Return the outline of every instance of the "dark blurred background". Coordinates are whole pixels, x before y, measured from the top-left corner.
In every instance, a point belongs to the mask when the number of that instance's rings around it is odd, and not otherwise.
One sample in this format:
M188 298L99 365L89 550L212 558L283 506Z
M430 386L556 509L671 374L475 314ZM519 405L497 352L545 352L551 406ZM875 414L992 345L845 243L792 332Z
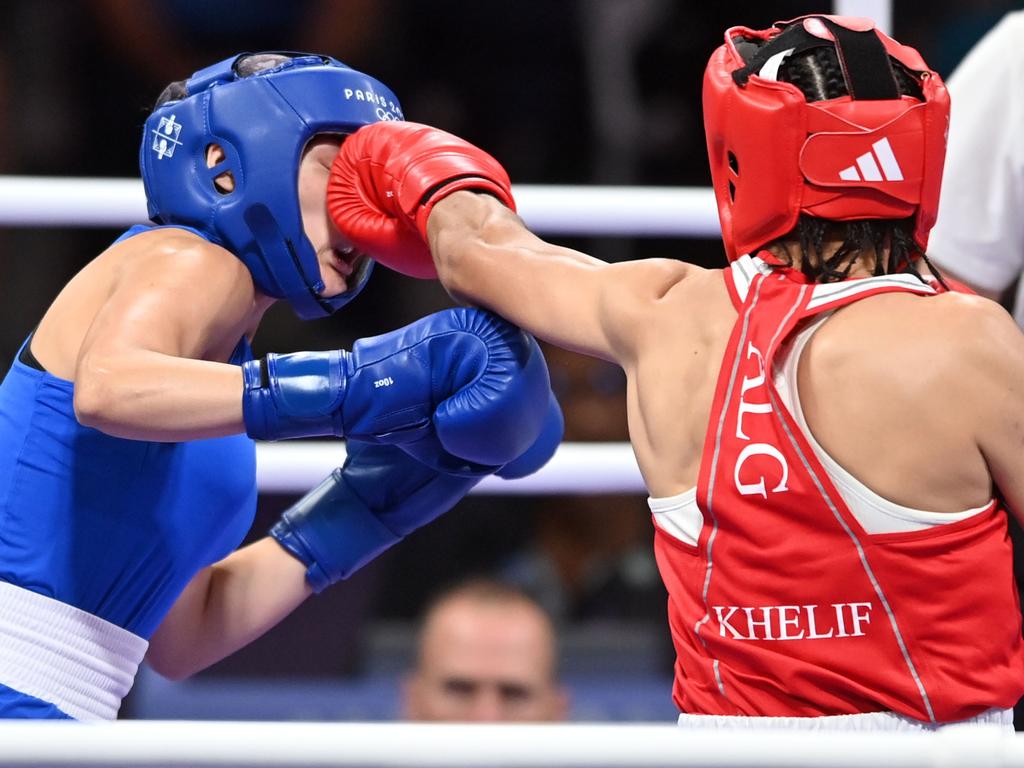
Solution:
M326 52L388 84L401 99L407 118L456 132L499 157L516 183L706 186L710 183L701 123L700 87L704 64L728 25L766 26L775 20L832 8L828 2L687 3L665 0L148 0L4 0L0 53L0 174L135 177L140 129L147 110L164 85L235 52L274 49ZM185 685L168 685L145 673L122 713L127 716L372 718L392 715L394 681L408 659L414 621L430 593L464 575L486 573L510 579L534 593L554 613L562 633L565 676L575 692L574 718L669 719L672 654L665 619L665 596L652 559L650 517L642 496L512 497L474 496L346 582L312 600L265 638ZM4 368L64 282L119 234L115 230L0 228L0 361ZM332 319L300 324L285 306L273 309L256 339L257 352L347 347L357 338L397 327L451 303L440 287L378 269L361 298ZM926 5L895 0L892 32L947 76L969 47L1003 15L1024 3L934 0ZM624 380L618 368L549 349L555 385L567 414L567 440L625 441ZM557 240L609 260L662 256L718 266L724 255L718 240L605 238ZM292 497L263 497L252 536L261 536Z

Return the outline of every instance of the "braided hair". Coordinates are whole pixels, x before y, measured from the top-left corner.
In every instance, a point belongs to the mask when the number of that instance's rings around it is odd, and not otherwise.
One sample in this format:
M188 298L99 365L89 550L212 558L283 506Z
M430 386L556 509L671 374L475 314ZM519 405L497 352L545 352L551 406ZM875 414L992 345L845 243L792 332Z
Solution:
M921 256L934 277L945 287L942 277L916 244L912 236L914 224L913 217L898 219L866 219L848 222L828 220L802 213L790 236L798 240L802 255L800 267L803 274L812 282L827 283L846 279L862 253L873 250L876 255L873 274L910 273L923 280L915 263L915 256ZM836 50L829 46L820 46L789 56L780 67L778 79L796 86L809 102L833 99L848 95L848 88ZM890 60L900 94L923 100L921 86L916 77L901 64ZM825 238L841 240L841 245L828 257L821 256ZM880 258L888 247L887 258Z
M270 52L251 54L242 57L235 63L234 67L237 74L242 77L247 77L275 67L295 57L288 54ZM168 102L180 100L188 97L187 80L173 81L165 87L157 99L153 109L157 108Z

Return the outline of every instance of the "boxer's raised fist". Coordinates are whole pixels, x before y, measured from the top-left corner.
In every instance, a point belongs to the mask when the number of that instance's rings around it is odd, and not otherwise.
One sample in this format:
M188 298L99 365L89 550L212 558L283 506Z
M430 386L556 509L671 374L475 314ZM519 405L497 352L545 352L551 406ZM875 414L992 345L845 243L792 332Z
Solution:
M414 277L435 278L436 273L426 240L426 223L433 205L456 190L469 189L492 194L515 211L508 174L492 156L457 136L425 125L408 122L381 122L362 127L346 139L332 167L327 192L328 209L337 227L353 245L392 269Z
M489 472L523 455L549 425L550 380L545 360L535 339L496 315L480 309L453 308L437 312L393 332L358 340L350 351L338 350L273 355L243 363L243 416L248 434L256 439L274 440L298 437L334 435L372 443L402 444L425 464L442 455L451 457L440 469L453 474Z

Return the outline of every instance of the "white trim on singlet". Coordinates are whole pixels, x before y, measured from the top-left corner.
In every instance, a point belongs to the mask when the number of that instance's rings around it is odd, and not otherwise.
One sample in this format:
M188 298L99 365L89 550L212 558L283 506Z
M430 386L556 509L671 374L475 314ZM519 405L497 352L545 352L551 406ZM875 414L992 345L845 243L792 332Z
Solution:
M132 686L138 667L149 645L146 640L105 620L57 600L5 582L0 582L0 683L20 692L52 704L66 714L78 720L115 720L122 699Z
M769 717L681 714L678 719L678 725L685 728L712 728L718 730L774 730L880 732L884 731L905 732L924 732L954 729L960 727L996 726L1013 733L1013 710L993 708L966 720L947 723L934 723L917 720L891 712L877 712L815 717Z
M816 309L838 300L845 299L850 296L881 287L904 287L918 293L935 294L935 289L911 274L893 274L843 282L815 285L813 296L807 305L807 309Z
M812 297L807 305L807 309L816 309L849 296L883 287L903 287L918 293L935 294L935 288L911 274L900 273L839 282L814 285ZM768 275L772 273L774 268L759 257L744 254L730 264L734 287L741 301L745 301L754 278L757 274Z
M745 302L751 285L757 274L762 274L766 275L772 273L772 267L759 258L748 255L744 255L739 257L730 264L733 283L741 302Z
M703 515L697 504L696 498L697 488L694 487L684 492L670 497L649 497L648 502L655 524L674 538L689 545L696 546L700 532L703 526Z
M722 408L716 428L714 446L712 451L708 485L706 493L706 511L711 521L711 529L705 545L707 566L701 596L705 609L705 615L694 624L694 632L706 650L708 646L701 634L701 628L711 620L711 612L708 597L714 564L713 557L714 545L719 526L714 504L717 468L721 450L722 435L727 413L726 408ZM749 330L750 317L759 302L762 280L753 298L742 314L741 327L737 348L743 349ZM725 392L724 403L730 403L740 364L740 355L736 354ZM713 663L717 685L720 693L726 695L723 681L719 669L719 663L716 658Z
M991 502L979 507L951 513L944 513L921 510L903 506L886 499L870 489L846 470L821 447L810 430L800 404L797 377L799 359L811 337L832 313L823 313L793 337L786 347L776 356L773 380L778 393L848 508L866 533L875 534L917 531L966 519L991 508Z

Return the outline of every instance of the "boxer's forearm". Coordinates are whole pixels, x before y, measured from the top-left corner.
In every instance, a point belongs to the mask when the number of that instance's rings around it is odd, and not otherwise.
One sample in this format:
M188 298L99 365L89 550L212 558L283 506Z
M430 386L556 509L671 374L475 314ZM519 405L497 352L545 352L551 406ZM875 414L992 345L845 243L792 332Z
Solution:
M648 259L610 264L580 252L545 242L529 231L516 215L489 195L462 190L436 204L428 222L429 242L440 280L454 298L488 308L537 336L556 345L625 365L635 358L637 346L660 300L696 268L674 259Z
M173 679L185 678L213 664L255 640L286 617L313 592L305 577L306 566L268 537L236 551L224 560L203 570L197 575L178 599L151 640L147 661L158 673Z
M530 232L516 215L490 195L464 191L455 193L437 204L431 214L428 225L428 237L440 280L455 299L490 309L535 335L556 344L608 358L608 342L598 317L602 294L607 284L608 264L580 252L545 242Z
M163 442L173 442L222 436L244 432L242 413L242 374L240 368L233 365L181 358L146 350L134 350L114 356L91 355L80 361L76 374L74 402L76 416L81 423L118 437Z

